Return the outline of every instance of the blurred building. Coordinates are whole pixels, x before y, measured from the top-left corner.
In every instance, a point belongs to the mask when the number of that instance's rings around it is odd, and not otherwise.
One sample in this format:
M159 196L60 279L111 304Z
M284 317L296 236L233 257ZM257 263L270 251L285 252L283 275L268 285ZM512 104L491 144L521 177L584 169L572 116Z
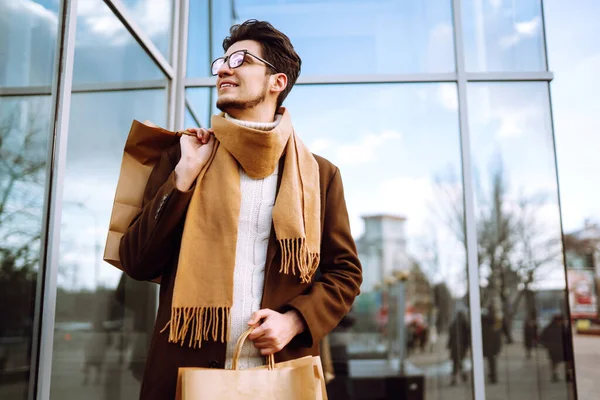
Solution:
M388 215L374 215L372 216L362 216L365 230L362 236L356 240L357 250L363 266L363 281L362 290L368 292L373 290L377 284L381 285L385 277L389 276L395 271L410 271L411 267L411 261L407 253L406 244L405 224L406 218L400 216Z

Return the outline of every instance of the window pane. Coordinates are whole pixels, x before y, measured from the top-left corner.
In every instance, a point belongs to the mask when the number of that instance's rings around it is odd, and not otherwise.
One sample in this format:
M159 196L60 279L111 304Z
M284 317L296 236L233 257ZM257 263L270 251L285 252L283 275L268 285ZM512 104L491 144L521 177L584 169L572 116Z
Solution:
M268 21L289 36L296 50L303 60L302 74L354 74L448 72L454 71L454 59L451 2L447 0L432 0L426 3L417 0L394 2L385 0L371 1L360 0L346 1L327 0L306 2L292 1L262 1L240 0L231 5L228 1L212 3L212 16L213 20L212 45L213 59L223 53L221 44L231 25L253 18ZM207 68L193 69L190 73L210 73Z
M42 225L48 135L51 130L51 101L49 97L0 97L0 317L0 399L28 399L28 375L34 372L35 366L30 365L34 311L36 301L36 283L38 276L38 264L40 260L40 240Z
M134 22L139 26L161 52L166 59L170 61L170 44L172 33L173 0L122 0Z
M52 82L54 65L54 57L56 45L58 24L58 1L12 1L0 1L0 86L18 87L27 86L50 86Z
M209 106L211 103L211 88L190 88L186 90L186 97L190 106L202 125L202 127L209 127L210 123L211 107ZM213 99L216 99L216 96L213 92ZM218 112L217 109L214 113ZM189 125L185 126L189 128Z
M144 120L150 118L158 125L164 126L166 122L166 92L161 90L73 94L64 191L60 251L60 268L58 280L51 391L51 399L81 399L93 392L104 398L137 398L155 313L156 285L149 283L133 282L114 267L101 261L126 138L133 119Z
M546 70L541 0L500 1L462 0L462 12L463 32L466 61L466 67L469 72L488 72L539 71Z
M74 66L74 84L91 83L100 83L164 79L164 75L102 0L84 0L78 2L77 13L77 37Z
M210 26L209 21L209 15L208 0L199 0L195 1L191 1L189 5L188 36L187 73L188 77L199 77L210 76L210 64L213 58L217 57L212 54L210 48L209 30ZM217 54L221 55L221 50ZM230 3L228 2L218 2L221 3Z
M468 95L475 192L481 289L483 350L486 361L487 397L512 399L533 398L567 398L573 389L572 383L566 383L565 378L571 378L572 351L565 293L566 283L562 252L560 214L556 183L556 173L547 83L486 83L469 85ZM550 383L557 378L563 383Z
M472 397L471 362L468 355L469 333L465 245L463 229L463 199L456 86L452 84L366 84L360 85L300 86L292 91L287 101L297 133L313 152L324 156L341 169L352 230L363 267L364 283L351 313L329 337L337 377L328 388L332 398L351 398L343 390L351 390L358 399L376 386L359 377L393 375L398 373L388 367L388 354L394 365L398 365L400 344L404 337L409 351L404 358L405 370L412 380L415 376L425 377L426 398L464 399ZM395 271L407 271L410 275L405 283L385 284ZM456 385L451 387L452 363L447 345L451 341L457 365ZM348 387L344 385L348 369L356 383Z

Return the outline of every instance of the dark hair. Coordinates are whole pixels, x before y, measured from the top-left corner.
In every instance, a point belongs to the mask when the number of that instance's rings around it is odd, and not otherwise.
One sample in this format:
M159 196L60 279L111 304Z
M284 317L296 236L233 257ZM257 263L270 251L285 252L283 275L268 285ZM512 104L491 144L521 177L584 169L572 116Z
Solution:
M262 52L262 57L276 67L277 71L285 74L288 79L287 87L280 93L277 102L277 108L279 108L293 87L300 74L301 66L301 59L294 49L289 38L266 21L258 21L254 19L250 19L240 24L233 25L230 29L230 35L223 40L223 48L226 52L234 43L245 40L253 40L261 44Z

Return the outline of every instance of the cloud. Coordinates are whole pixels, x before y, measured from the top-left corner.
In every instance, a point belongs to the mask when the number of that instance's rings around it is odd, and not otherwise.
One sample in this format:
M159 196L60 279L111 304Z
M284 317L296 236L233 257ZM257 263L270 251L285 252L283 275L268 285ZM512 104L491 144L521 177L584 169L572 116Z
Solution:
M515 138L527 133L538 133L546 128L550 117L546 114L548 99L545 92L538 87L508 85L502 86L484 85L472 90L469 98L470 120L477 131L481 129L494 129L497 138Z
M442 84L438 86L438 99L441 105L445 108L449 110L458 110L458 99L457 95L456 86L452 84Z
M329 139L323 138L317 138L319 139L315 139L309 147L311 151L311 152L318 153L326 151L332 147L334 143L334 142Z
M56 32L58 25L58 17L56 13L47 9L43 6L30 0L25 0L21 1L10 1L0 4L0 10L4 11L0 12L0 16L10 17L12 21L16 18L23 17L30 21L41 24L46 24L52 28L53 32ZM3 10L4 8L5 7L9 8L7 10Z
M400 139L402 134L390 130L386 130L379 134L367 134L358 142L337 146L334 152L335 156L334 158L340 165L356 165L365 164L373 160L378 150L388 142Z
M514 28L515 32L513 34L501 37L499 40L499 44L502 50L506 50L510 48L515 46L524 39L539 36L541 35L541 16L536 16L529 21L519 22L515 23Z
M509 113L500 116L500 126L497 131L497 137L504 138L520 136L523 132L522 119L522 115L515 114Z
M426 72L448 72L453 69L454 55L454 34L452 24L445 22L433 26L429 32L427 47L427 52L425 56L425 64Z
M78 3L78 23L82 24L85 29L79 29L77 40L81 44L97 45L97 40L107 40L109 44L119 46L129 43L134 40L131 35L125 28L121 22L103 2L84 1ZM128 16L151 38L165 34L170 26L171 13L169 10L169 2L154 0L139 1L131 8L126 8Z
M500 126L495 134L500 138L506 138L517 137L527 133L543 131L547 125L546 123L548 116L545 115L543 104L520 107L508 107L498 110L491 115L499 121Z
M381 213L388 213L401 216L407 218L407 227L409 231L415 229L420 230L431 213L427 205L433 200L433 190L429 179L419 178L400 177L399 178L383 181L380 186L379 192L376 198L376 209Z
M490 4L495 10L499 10L501 8L502 4L502 0L489 0Z

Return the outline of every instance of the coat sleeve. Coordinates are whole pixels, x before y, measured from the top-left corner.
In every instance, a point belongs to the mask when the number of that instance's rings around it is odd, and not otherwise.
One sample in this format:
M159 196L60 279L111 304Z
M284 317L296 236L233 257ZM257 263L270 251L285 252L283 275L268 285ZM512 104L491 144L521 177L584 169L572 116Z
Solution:
M286 308L296 310L306 322L306 330L294 339L300 346L311 347L337 326L340 321L349 311L356 297L360 292L360 286L362 282L362 269L357 253L356 246L351 234L348 214L344 197L343 185L339 171L337 167L326 192L324 204L325 210L321 245L320 276L313 284L308 292L291 300Z
M177 252L180 242L182 223L193 192L193 187L187 192L179 191L175 185L174 168L176 163L171 159L169 152L165 151L151 173L145 190L141 213L130 225L127 231L121 239L119 251L123 271L135 280L154 280L162 275L172 259Z

